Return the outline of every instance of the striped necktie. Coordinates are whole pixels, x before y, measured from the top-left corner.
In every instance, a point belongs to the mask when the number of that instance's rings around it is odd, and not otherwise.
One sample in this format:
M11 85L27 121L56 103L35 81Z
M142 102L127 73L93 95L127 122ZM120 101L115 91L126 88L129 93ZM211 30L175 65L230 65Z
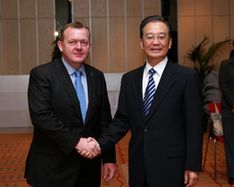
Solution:
M81 79L82 74L78 69L75 73L75 87L77 95L79 100L80 106L83 122L85 121L86 113L86 102L84 89L82 84Z
M149 78L147 86L145 91L144 100L143 105L144 103L144 113L146 117L149 112L152 104L152 103L154 96L154 94L156 90L155 82L153 76L156 72L153 68L151 68L148 73L149 74Z

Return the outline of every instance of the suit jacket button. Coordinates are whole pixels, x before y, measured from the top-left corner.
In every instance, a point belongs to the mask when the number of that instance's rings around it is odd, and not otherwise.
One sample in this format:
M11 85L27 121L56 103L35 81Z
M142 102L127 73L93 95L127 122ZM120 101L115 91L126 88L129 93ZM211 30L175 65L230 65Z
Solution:
M146 129L145 127L144 132L147 132L147 128Z

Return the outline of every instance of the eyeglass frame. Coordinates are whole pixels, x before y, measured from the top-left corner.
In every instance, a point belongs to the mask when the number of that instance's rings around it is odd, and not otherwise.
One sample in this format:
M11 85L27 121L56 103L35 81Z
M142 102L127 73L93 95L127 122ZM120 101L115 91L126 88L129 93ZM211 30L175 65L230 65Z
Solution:
M163 32L158 34L148 33L143 35L143 37L146 41L151 42L152 42L156 39L160 42L164 42L168 37L169 39L169 35L170 34L166 33Z

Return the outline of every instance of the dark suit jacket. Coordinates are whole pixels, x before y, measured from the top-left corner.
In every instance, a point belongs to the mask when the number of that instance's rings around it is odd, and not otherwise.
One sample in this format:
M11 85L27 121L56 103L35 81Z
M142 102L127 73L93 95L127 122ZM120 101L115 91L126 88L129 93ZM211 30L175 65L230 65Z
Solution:
M234 102L234 56L228 60L222 62L220 67L219 74L219 80L220 88L222 92L222 111L223 115L233 115L233 113L231 113L231 109L233 108Z
M122 78L118 107L115 117L107 132L98 140L102 149L105 149L123 137L130 128L131 133L131 138L129 144L129 181L130 187L143 187L145 176L150 187L183 187L183 178L184 170L200 171L202 152L202 103L200 91L196 73L192 70L179 65L168 62L162 76L154 97L154 102L151 111L145 119L143 112L142 79L144 66L125 74Z
M80 173L86 172L80 169L81 164L88 161L80 156L75 149L75 146L81 137L90 137L98 138L104 129L108 126L111 119L111 115L109 102L107 94L106 85L103 73L96 69L88 65L84 64L87 77L88 93L89 102L85 124L83 124L78 99L72 82L61 60L61 59L40 66L35 68L31 71L28 90L28 97L30 114L34 130L33 138L26 165L25 177L29 183L37 187L53 187L57 186L66 187L73 187ZM88 176L93 176L97 178L96 184L100 183L101 158L99 157L88 162L88 166L85 169L89 172ZM115 152L112 148L101 155L104 163L108 162L115 163Z

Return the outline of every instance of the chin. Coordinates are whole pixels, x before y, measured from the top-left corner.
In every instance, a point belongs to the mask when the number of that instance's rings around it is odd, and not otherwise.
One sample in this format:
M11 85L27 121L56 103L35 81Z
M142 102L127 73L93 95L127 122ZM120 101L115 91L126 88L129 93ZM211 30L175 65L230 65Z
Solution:
M82 63L85 59L86 58L75 58L74 61L78 63Z
M151 57L149 58L162 58L162 55L160 54L154 54L149 56Z

